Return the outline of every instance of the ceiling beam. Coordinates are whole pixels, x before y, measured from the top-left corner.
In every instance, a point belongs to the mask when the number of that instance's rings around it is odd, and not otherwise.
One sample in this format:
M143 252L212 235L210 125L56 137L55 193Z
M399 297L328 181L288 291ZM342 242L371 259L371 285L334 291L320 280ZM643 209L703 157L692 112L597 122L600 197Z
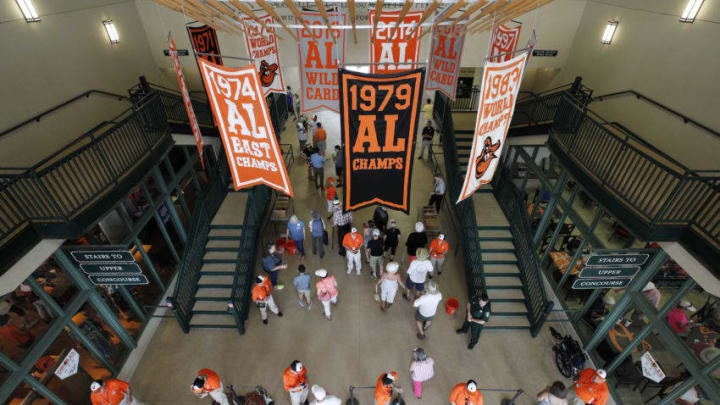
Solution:
M326 24L328 31L328 33L333 40L334 43L335 41L333 34L332 36L331 26L328 15L326 9L322 0L315 0L315 3L319 10L322 16L322 17Z
M300 11L299 10L295 5L292 0L284 0L285 3L295 17L297 21L303 25L304 29L310 33L312 32L305 22Z
M395 26L392 27L390 33L389 38L393 38L394 31L398 28L399 28L403 21L410 8L411 8L414 2L413 0L406 0L402 10L401 11L398 17L398 21L397 21Z
M257 4L258 4L273 18L280 23L287 33L296 41L299 40L295 34L282 20L282 19L274 10L265 0L256 0ZM277 35L276 31L275 33L276 37Z
M434 0L428 7L425 11L420 20L417 24L413 30L410 35L411 38L419 28L441 4L441 0Z
M370 41L374 43L374 38L376 30L377 25L382 15L382 9L384 4L384 0L377 0L375 10L375 17L372 30L371 29Z
M355 5L355 0L348 0L348 6L350 19L351 21L354 43L357 44L356 24Z

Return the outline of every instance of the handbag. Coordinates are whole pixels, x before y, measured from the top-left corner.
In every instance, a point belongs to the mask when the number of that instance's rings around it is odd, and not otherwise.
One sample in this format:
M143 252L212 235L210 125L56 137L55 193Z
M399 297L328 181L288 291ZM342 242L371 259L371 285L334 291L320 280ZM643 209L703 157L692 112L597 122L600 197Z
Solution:
M327 231L325 230L323 230L323 243L324 245L328 245L329 243L329 236Z

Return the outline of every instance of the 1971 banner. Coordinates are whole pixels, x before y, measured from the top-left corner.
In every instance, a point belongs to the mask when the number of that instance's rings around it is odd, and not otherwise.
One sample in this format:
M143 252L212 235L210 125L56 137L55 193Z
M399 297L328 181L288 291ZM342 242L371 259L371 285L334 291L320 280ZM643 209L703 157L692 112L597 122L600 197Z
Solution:
M221 133L235 189L247 188L259 184L264 184L291 196L293 195L281 151L271 123L269 112L254 64L243 68L230 68L214 64L202 59L198 59L213 113Z
M514 110L528 55L527 51L506 62L496 63L486 62L484 68L481 89L472 149L463 187L458 202L470 196L482 185L491 181L498 163L501 152Z
M316 12L302 11L302 16L306 24L312 30L308 32L305 28L297 29L299 62L302 89L301 100L301 112L309 112L325 108L338 113L339 90L338 85L338 67L344 64L345 57L346 29L340 29L326 30L326 25L320 13ZM346 25L346 14L342 12L327 12L331 25Z
M249 18L244 19L246 29L245 36L247 51L250 58L254 59L254 63L265 95L273 91L278 92L285 92L285 87L280 66L279 54L277 42L277 37L275 33L275 27L268 27L273 21L272 17L267 15L257 17L262 21L265 22L269 29L267 32L261 25Z
M182 67L177 52L176 46L171 36L168 37L169 45L169 51L177 78L185 107L189 120L189 124L192 130L200 158L203 169L205 168L202 150L203 146L202 134L193 108L192 103L182 70Z
M223 65L221 54L219 47L216 31L212 27L205 25L197 27L187 27L193 48L195 52L211 54L212 55L196 55L199 57L219 65Z
M350 211L372 204L379 204L408 213L414 148L424 80L424 69L418 69L407 72L383 75L371 75L340 69L341 136L344 149L345 172L344 203L345 210Z
M420 23L423 12L411 12L406 14L400 27L395 26L401 12L382 12L375 31L371 30L371 37L373 41L370 45L370 51L371 73L390 73L406 71L415 68L419 58L420 43L419 38L422 28L418 28L412 37L410 35L414 28L410 23ZM374 9L369 11L369 24L373 26L376 18Z
M459 22L451 30L451 25L438 25L433 28L432 42L428 80L426 90L439 90L453 100L456 98L456 89L460 71L460 65L465 35L464 37L465 24Z
M511 28L504 25L499 25L493 32L490 56L490 61L494 62L509 61L514 57L513 53L516 49L521 31L521 25Z

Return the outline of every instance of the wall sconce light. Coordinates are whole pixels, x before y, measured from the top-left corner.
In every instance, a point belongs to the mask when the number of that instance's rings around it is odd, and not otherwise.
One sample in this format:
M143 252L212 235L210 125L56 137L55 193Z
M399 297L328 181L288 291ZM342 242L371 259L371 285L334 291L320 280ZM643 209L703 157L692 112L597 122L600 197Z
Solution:
M688 23L693 23L704 1L705 0L689 0L681 16L680 21Z
M107 20L102 22L109 38L111 44L115 44L119 42L119 36L112 20Z
M613 37L619 22L617 21L609 21L606 27L601 40L602 43L608 45L606 44L611 44Z
M22 13L27 22L36 22L40 21L39 16L34 6L30 0L15 0Z

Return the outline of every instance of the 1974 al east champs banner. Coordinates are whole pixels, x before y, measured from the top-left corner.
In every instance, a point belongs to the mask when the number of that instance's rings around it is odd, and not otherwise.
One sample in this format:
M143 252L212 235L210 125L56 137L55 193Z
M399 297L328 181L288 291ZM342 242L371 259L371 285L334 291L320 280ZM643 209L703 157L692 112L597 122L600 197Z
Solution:
M182 68L174 41L171 36L168 37L169 47L169 51L178 82L183 101L189 121L189 124L193 132L195 142L203 169L205 168L203 155L202 151L203 147L203 143L202 134L194 111Z
M438 25L433 28L431 52L430 57L427 86L426 90L439 90L453 100L456 98L456 89L460 71L460 65L465 35L464 36L465 23L459 23L451 28L452 24L448 25Z
M516 51L521 29L521 25L511 28L504 25L500 25L494 29L493 33L490 56L490 61L495 62L507 61L513 58L512 52Z
M212 27L205 25L201 26L195 27L187 27L193 48L195 52L211 54L212 55L196 55L198 57L219 65L223 65L223 63L219 46L216 32Z
M319 12L303 11L302 16L305 22L311 31L309 32L304 28L297 28L299 64L302 91L301 98L301 109L302 113L325 109L338 112L339 91L338 86L338 67L344 64L345 58L346 30L342 29L327 30L325 22ZM346 13L333 11L327 13L332 26L346 24Z
M366 74L340 69L340 80L341 132L345 166L344 209L350 211L373 204L378 204L409 213L411 179L414 149L424 81L424 69L416 69L408 72L380 75Z
M371 30L371 37L373 41L370 45L370 53L371 73L391 73L405 71L415 68L419 58L420 44L419 38L422 28L415 31L414 36L409 36L413 31L414 27L411 23L419 23L423 14L423 11L407 13L403 20L403 26L396 27L400 13L401 12L386 12L382 13L375 30ZM369 11L369 24L373 25L377 17L374 9Z
M248 55L252 58L259 76L261 85L265 95L271 92L285 92L285 88L280 65L278 46L274 27L268 27L274 21L270 15L266 15L257 17L270 29L268 31L255 21L248 17L244 20L246 29L245 37Z
M220 131L235 189L237 190L260 184L264 184L288 195L293 196L292 190L280 147L276 138L262 88L254 65L241 68L233 68L217 65L202 59L198 59L213 114Z
M459 202L470 196L482 185L491 181L499 161L505 139L510 125L528 56L528 52L523 52L510 60L501 63L485 62L481 86L481 96L478 109L472 147L464 183L459 198Z

